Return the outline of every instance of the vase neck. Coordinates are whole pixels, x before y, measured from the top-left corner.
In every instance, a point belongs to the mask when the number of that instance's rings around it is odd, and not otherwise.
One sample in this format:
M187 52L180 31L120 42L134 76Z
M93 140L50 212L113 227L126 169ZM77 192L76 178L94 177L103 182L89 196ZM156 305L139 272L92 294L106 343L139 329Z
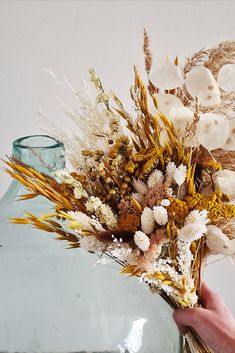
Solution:
M13 149L12 156L18 160L32 167L38 171L50 175L55 169L63 169L65 165L64 149L64 145L60 142L49 136L45 135L33 135L31 136L21 137L13 142Z

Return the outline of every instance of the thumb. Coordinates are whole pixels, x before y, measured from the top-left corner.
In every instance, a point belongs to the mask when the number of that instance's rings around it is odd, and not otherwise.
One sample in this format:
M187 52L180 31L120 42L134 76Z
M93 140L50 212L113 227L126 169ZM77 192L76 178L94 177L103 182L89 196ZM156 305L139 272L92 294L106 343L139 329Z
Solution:
M196 330L200 323L200 321L204 313L204 309L200 308L189 308L185 309L178 309L173 312L173 317L177 325L181 335L185 335L188 331L190 327L194 328Z

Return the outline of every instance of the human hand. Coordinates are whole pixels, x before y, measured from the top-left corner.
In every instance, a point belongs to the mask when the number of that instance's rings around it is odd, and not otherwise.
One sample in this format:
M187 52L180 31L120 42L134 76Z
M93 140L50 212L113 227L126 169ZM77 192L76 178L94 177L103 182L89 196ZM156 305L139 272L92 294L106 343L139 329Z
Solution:
M193 328L207 345L211 348L214 353L235 353L235 320L227 307L224 303L221 297L208 288L206 284L203 284L201 290L201 295L200 299L203 307L201 308L178 309L174 311L173 316L181 334L184 335L188 332L189 328Z

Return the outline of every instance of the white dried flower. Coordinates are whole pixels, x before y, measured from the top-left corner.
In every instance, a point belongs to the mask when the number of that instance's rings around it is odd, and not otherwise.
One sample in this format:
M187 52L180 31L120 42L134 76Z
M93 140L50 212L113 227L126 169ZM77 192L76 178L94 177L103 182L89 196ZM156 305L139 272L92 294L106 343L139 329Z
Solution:
M130 263L128 262L132 261L133 253L132 249L128 244L124 244L120 246L118 246L108 251L112 257L114 257L120 261Z
M208 211L204 210L198 211L200 210L194 210L190 212L186 218L184 224L185 225L192 223L199 223L207 224L209 221L208 217L207 219Z
M196 240L202 237L205 232L206 234L207 228L205 224L195 223L190 223L188 224L187 224L180 229L178 229L178 239L184 241L191 242Z
M105 249L106 245L98 240L97 239L95 236L84 236L78 241L80 242L80 246L86 250L87 251L93 252L97 254L98 254L102 253Z
M148 186L149 188L153 188L157 186L157 184L162 183L163 183L164 177L164 176L161 170L155 169L150 175L148 179Z
M84 194L84 189L82 188L75 187L74 190L74 197L77 199L79 199L85 196L85 195L88 196L86 192Z
M224 169L216 173L215 181L216 189L217 191L221 191L226 194L230 196L233 199L235 199L235 172L227 169Z
M79 199L83 197L88 197L88 195L86 191L84 189L81 183L72 177L67 171L63 170L57 170L54 172L54 176L58 178L64 182L66 184L70 185L74 187L74 194L75 198Z
M84 213L79 211L74 211L76 212L70 211L67 213L70 215L71 219L71 225L76 225L78 230L81 229L85 229L93 232L94 228L98 231L104 231L104 229L97 219L95 219L90 217Z
M107 225L109 229L110 228L114 228L115 227L117 223L117 219L109 205L107 205L101 202L101 200L97 197L91 196L85 205L88 212L94 212L95 214L98 218L100 222Z
M135 189L138 193L142 194L142 195L147 193L148 189L147 185L142 181L138 179L139 180L135 179L133 181L133 185Z
M166 167L166 174L169 176L174 177L175 169L176 171L176 166L174 162L169 162Z
M141 231L136 231L134 235L134 239L135 243L138 247L140 249L143 251L147 251L150 245L150 241L148 237L145 233Z
M177 184L177 185L181 186L184 182L186 177L187 169L185 165L181 164L178 168L177 167L174 173L174 178Z
M168 217L167 210L162 206L154 206L153 210L154 216L154 218L158 225L164 226L168 221Z
M102 203L102 201L97 197L91 196L88 200L85 205L87 210L87 211L92 212L96 211L97 210L98 210Z
M115 228L115 227L117 224L117 219L109 205L103 204L102 204L99 209L97 213L97 217L98 217L101 223L105 223L108 227L109 228Z
M154 228L154 221L153 212L151 208L145 207L141 215L141 227L144 233L149 234L153 232Z
M161 206L166 207L170 205L170 200L166 199L163 199L161 202Z
M225 144L228 139L230 131L230 128L228 120L226 116L222 114L210 113L204 113L206 114L201 114L200 119L198 123L198 132L197 134L199 143L204 147L210 151L215 149L222 148Z

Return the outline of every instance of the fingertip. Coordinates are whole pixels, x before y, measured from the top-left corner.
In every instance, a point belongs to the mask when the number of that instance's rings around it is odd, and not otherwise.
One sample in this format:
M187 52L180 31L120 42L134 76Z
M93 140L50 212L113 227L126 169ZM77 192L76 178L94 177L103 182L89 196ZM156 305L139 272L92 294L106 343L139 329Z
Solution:
M183 336L187 334L189 330L190 329L186 326L185 326L182 324L180 319L181 315L181 310L183 309L178 309L173 312L173 317L176 324L178 328L180 335Z

